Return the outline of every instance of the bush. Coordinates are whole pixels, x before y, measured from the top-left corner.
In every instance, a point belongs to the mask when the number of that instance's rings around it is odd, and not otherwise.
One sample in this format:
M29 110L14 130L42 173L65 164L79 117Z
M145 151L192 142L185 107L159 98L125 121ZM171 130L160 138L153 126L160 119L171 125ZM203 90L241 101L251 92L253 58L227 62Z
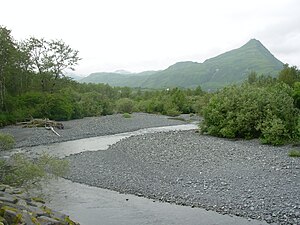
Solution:
M8 150L13 148L15 144L15 141L13 136L12 135L0 133L0 150Z
M291 157L300 157L300 150L294 150L296 149L289 151L288 155Z
M0 183L8 184L8 185L20 187L29 187L36 184L40 181L44 179L49 179L55 177L64 175L68 170L68 161L59 159L45 154L34 160L31 160L23 154L14 154L10 159L6 161L4 160L0 160Z
M123 116L125 118L131 118L131 114L127 113L124 113Z
M178 109L178 108L174 103L170 102L165 102L164 106L163 107L163 112L161 112L165 115L172 116L177 116L181 114L181 113Z
M288 86L282 83L276 85L261 87L255 85L245 84L241 86L234 86L228 87L217 93L211 98L207 106L203 111L204 121L201 126L202 132L217 136L231 138L260 138L263 143L276 145L281 144L296 138L299 132L295 132L297 127L298 111L294 106L292 95L292 89Z
M300 82L296 82L294 85L293 92L294 103L297 108L300 109Z
M134 104L133 100L132 100L128 98L123 98L119 99L116 103L116 106L117 112L122 113L132 113L134 108Z
M60 94L50 94L49 96L48 94L46 101L42 106L42 110L44 117L55 120L68 120L72 118L73 111L73 107L71 103L66 99L66 97Z

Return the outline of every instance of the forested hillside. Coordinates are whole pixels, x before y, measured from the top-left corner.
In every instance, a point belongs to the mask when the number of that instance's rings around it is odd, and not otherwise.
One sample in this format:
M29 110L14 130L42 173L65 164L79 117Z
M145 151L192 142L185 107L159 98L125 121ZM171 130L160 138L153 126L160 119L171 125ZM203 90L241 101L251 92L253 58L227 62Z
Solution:
M132 74L128 75L112 73L107 74L103 73L96 73L92 74L87 77L82 79L81 82L102 83L106 83L115 86L123 86L149 88L170 88L175 87L190 88L194 88L200 85L205 90L215 90L226 86L230 84L239 84L246 80L249 73L253 71L257 72L259 74L269 75L275 77L283 67L283 63L274 57L258 40L252 39L242 47L222 54L213 58L209 59L202 63L192 62L180 62L175 64L164 70L151 73L146 75L142 73L138 74Z

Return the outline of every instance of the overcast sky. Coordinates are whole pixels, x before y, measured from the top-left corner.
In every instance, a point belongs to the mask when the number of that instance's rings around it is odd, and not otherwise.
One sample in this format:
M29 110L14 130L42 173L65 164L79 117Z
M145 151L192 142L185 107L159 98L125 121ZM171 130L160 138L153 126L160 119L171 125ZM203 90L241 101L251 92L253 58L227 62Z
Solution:
M19 41L33 36L38 38L55 39L61 39L79 52L82 59L76 69L77 74L87 75L93 72L112 71L122 69L134 72L163 69L179 61L191 61L202 62L206 59L241 46L252 38L258 39L282 62L300 67L300 0L294 0L159 0L9 0L1 1L0 25L5 26L12 31L13 37Z

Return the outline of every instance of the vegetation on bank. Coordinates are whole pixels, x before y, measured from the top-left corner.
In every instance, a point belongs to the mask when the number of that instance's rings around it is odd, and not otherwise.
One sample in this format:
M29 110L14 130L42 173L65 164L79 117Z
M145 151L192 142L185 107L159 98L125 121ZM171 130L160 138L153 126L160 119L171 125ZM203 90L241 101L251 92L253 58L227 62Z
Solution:
M35 158L30 158L23 154L19 153L15 154L7 159L0 159L0 184L4 184L16 187L23 187L27 188L38 184L40 180L45 180L56 177L64 175L68 171L69 167L67 160L62 160L47 154L43 154ZM0 133L0 151L4 151L13 148L15 141L11 135Z
M0 160L0 183L5 184L12 186L19 187L25 187L27 188L38 184L41 180L45 180L56 177L62 176L67 172L69 167L67 161L56 158L46 154L44 154L35 159L31 159L23 154L15 154L7 160Z
M136 112L156 113L173 116L183 113L195 113L203 115L204 122L201 128L202 132L222 137L233 138L260 138L263 143L275 145L298 141L300 130L299 108L300 104L300 77L298 68L285 65L276 78L265 76L260 76L254 72L250 73L247 80L239 86L229 86L214 93L208 93L203 91L200 86L194 89L183 89L177 88L158 90L133 89L126 87L112 87L106 84L81 84L64 75L65 69L72 69L80 60L78 52L60 40L50 40L31 38L17 43L11 35L11 31L4 27L0 27L0 125L4 126L33 118L47 118L55 120L66 120L117 113L125 115Z
M204 122L201 126L202 132L217 136L229 138L244 138L249 139L256 138L260 138L261 142L267 144L279 145L291 142L299 141L300 135L299 97L300 71L293 67L291 68L286 65L279 75L278 79L263 77L258 77L255 73L249 74L248 81L239 86L230 86L223 89L213 95L203 112Z
M133 89L126 87L114 87L104 84L81 84L64 75L65 69L72 69L79 61L78 51L73 49L61 40L49 40L32 38L19 42L12 37L11 31L4 27L0 26L0 127L35 118L48 118L54 120L66 120L117 113L122 113L124 118L131 118L131 112L137 112L158 113L173 116L183 113L195 113L200 114L204 117L204 121L201 125L201 131L208 134L228 138L259 138L262 143L277 145L300 141L300 72L297 68L285 65L276 78L263 76L259 76L253 72L249 74L247 81L240 85L229 86L214 93L203 92L200 86L194 89L184 89L176 88L160 90L153 90ZM0 183L18 187L29 187L37 184L42 180L64 175L68 170L68 162L48 155L43 155L34 159L29 158L23 154L16 154L8 159L0 159ZM0 151L13 148L15 141L11 135L0 133ZM300 150L294 149L289 152L290 157L300 157ZM171 67L168 71L170 80L174 78ZM3 206L0 217L0 225L5 212ZM67 224L74 224L65 217Z

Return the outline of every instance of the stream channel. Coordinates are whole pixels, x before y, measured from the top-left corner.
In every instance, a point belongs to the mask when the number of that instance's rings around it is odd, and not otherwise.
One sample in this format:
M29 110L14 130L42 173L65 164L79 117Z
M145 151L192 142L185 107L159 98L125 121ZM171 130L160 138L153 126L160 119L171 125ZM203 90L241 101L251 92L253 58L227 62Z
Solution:
M77 183L61 178L50 181L42 185L42 191L43 197L47 202L47 206L70 216L74 220L83 225L152 225L156 224L163 225L244 225L252 225L267 224L266 222L253 220L234 216L222 215L212 211L207 211L200 208L194 208L161 202L126 194L121 194L117 192ZM107 150L109 146L125 138L135 135L157 132L164 132L178 130L188 130L197 128L196 124L189 124L187 125L170 126L164 127L143 129L132 132L83 139L27 148L16 149L16 151L25 151L31 154L39 154L43 152L63 158L64 157L86 151L96 151ZM41 190L32 190L32 194L41 194Z

